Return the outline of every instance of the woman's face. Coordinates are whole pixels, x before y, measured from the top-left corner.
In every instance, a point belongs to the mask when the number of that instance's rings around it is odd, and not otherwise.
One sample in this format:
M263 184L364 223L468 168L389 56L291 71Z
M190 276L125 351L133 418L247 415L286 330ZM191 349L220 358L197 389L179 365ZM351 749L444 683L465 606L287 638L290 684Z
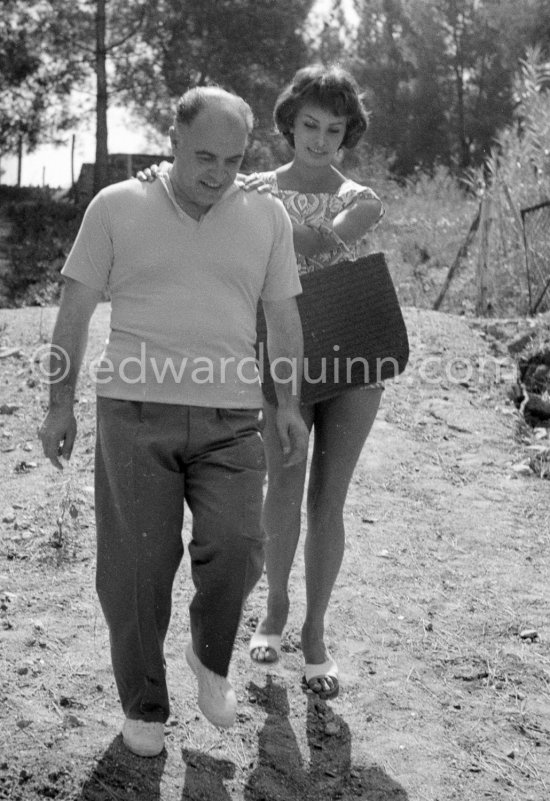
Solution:
M325 166L331 164L344 138L347 125L347 116L335 116L332 112L312 103L307 103L300 108L296 115L293 128L295 156L312 166Z

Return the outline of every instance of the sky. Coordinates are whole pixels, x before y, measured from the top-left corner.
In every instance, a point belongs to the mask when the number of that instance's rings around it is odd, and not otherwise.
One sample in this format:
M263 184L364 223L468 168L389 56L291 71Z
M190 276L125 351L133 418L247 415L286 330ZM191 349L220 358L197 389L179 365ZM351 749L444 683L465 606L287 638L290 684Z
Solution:
M82 125L79 129L67 132L65 144L57 147L42 145L32 153L23 155L21 182L23 186L32 186L69 187L71 183L71 146L72 134L75 133L75 180L77 179L83 162L93 162L95 158L95 117L91 113L89 126ZM108 125L109 132L108 147L109 153L170 153L168 137L163 137L140 121L132 117L126 110L118 108L109 108ZM323 25L331 5L331 0L315 0L310 12L309 22L311 32L315 33ZM17 158L4 156L1 161L0 183L12 185L17 184ZM353 0L344 0L344 10L351 23L356 22L357 14L354 8Z
M92 114L89 127L83 125L77 130L67 132L65 144L59 147L41 146L34 153L22 155L22 186L32 186L69 187L71 183L71 136L75 133L75 179L78 179L82 162L93 162L95 158L95 140L94 119ZM164 137L148 128L143 122L135 120L125 109L111 108L109 112L108 120L109 134L108 145L110 153L171 153L168 137ZM1 162L2 173L0 183L13 185L17 183L17 158L4 156ZM153 144L147 137L147 133L153 140Z

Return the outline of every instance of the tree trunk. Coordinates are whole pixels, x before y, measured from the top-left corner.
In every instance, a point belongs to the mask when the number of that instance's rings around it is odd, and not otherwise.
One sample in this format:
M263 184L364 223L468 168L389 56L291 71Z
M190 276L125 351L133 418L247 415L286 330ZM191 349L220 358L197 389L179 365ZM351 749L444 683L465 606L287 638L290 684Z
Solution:
M455 73L457 97L458 134L461 159L461 167L465 168L469 166L470 158L469 148L465 132L465 118L464 95L464 85L463 72L462 68L457 65L455 69Z
M464 22L455 3L453 1L450 5L450 17L449 21L452 27L452 35L455 49L453 63L456 90L457 104L457 111L458 139L460 152L461 166L463 168L469 167L470 157L468 142L466 138L465 107L464 76L465 72L464 53L464 37L466 36Z
M107 112L108 104L108 96L106 66L106 0L96 0L96 88L96 152L94 170L94 195L109 183L108 144Z
M22 174L22 169L23 147L23 138L21 133L18 138L17 149L17 186L21 188Z
M71 181L71 186L74 190L75 182L75 151L76 137L73 133L71 140L71 154L70 159Z

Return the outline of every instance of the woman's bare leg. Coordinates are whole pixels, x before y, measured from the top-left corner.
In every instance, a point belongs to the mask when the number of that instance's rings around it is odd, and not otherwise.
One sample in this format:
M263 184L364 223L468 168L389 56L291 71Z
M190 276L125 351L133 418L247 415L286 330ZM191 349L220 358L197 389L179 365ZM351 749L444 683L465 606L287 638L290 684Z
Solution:
M267 613L258 626L257 631L262 634L282 634L289 612L288 581L300 534L301 510L307 464L305 459L301 464L290 467L283 467L283 456L275 422L276 409L266 403L264 408L265 422L263 436L266 456L268 481L263 510L263 528L266 535L266 570L268 585ZM257 662L272 662L278 657L270 647L252 649L251 656ZM311 428L311 410L305 408L302 412L307 425Z
M382 389L351 389L334 398L316 405L314 421L314 447L307 495L308 525L305 549L307 608L306 617L302 630L302 647L306 663L320 664L327 660L328 655L324 643L324 619L332 591L342 563L345 539L343 510L349 485L359 456L375 419L379 407ZM310 687L316 692L326 692L332 689L331 678L311 682Z

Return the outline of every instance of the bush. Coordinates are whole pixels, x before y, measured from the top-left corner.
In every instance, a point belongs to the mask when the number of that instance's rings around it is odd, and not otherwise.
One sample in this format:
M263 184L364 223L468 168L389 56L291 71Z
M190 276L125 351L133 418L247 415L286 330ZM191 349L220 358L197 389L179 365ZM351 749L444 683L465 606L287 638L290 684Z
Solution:
M14 199L7 204L6 215L13 227L8 238L9 253L11 265L3 277L5 298L4 305L15 307L29 305L47 305L58 301L61 283L60 272L80 226L84 209L66 200L54 200L46 190L35 190L28 194L23 192L21 201Z

